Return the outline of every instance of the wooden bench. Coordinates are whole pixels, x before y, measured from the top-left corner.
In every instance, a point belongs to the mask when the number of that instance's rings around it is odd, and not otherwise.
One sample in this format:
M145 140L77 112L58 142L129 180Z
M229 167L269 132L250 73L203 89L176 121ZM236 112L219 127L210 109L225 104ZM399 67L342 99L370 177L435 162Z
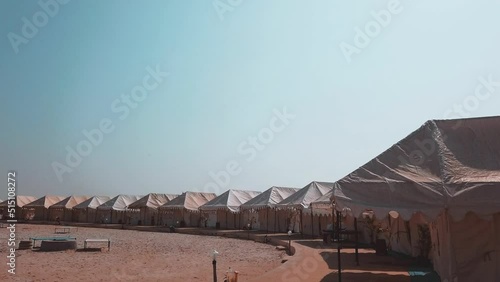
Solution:
M32 249L35 248L36 244L36 241L63 241L72 240L76 240L76 238L75 237L71 237L67 236L69 237L32 237L28 239L33 242L32 245Z
M73 230L77 231L79 229L76 227L72 227L67 226L63 227L55 227L55 233L58 234L64 234L71 233L71 230Z
M107 243L108 251L110 250L110 246L111 242L110 239L85 239L84 244L84 249L86 249L89 242L90 243Z

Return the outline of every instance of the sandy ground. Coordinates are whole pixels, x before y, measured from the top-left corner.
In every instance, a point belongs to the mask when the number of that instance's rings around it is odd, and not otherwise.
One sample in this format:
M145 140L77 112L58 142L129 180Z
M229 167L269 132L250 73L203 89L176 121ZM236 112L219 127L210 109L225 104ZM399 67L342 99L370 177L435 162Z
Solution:
M282 259L286 254L272 246L251 241L208 236L187 235L174 233L163 233L79 227L77 231L71 234L77 238L78 248L83 248L83 241L87 238L110 238L112 242L110 252L78 252L73 251L55 252L42 252L27 250L17 251L16 275L7 274L7 230L3 227L0 232L0 248L1 264L0 281L212 281L212 263L211 252L215 249L220 253L218 260L218 281L222 281L225 271L230 267L240 272L240 281L247 281L253 278L258 277L280 266ZM54 226L48 225L18 225L16 234L17 240L26 240L30 237L43 236L54 236Z

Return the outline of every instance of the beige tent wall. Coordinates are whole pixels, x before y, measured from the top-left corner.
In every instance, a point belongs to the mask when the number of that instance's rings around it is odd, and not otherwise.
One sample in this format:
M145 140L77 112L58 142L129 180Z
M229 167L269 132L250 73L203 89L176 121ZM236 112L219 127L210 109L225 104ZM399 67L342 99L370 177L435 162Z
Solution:
M462 221L455 222L445 215L441 216L435 226L433 239L439 239L439 251L433 252L433 260L435 268L438 272L443 280L454 281L455 277L459 281L477 281L481 282L494 281L500 281L500 213L495 215L492 219L485 220L472 213L468 213ZM447 241L443 242L446 238L451 238L451 244L447 245ZM452 252L446 252L447 246ZM433 241L434 246L438 241ZM438 237L436 233L440 233Z
M72 209L71 214L72 212L72 222L75 222L82 223L87 221L87 214L85 210L79 209Z

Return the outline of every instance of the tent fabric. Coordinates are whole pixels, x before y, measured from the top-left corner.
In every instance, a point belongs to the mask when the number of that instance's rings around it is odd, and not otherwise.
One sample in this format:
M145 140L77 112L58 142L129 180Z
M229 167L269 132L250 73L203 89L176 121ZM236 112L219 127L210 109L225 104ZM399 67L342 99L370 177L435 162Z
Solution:
M59 196L44 196L28 204L24 205L25 208L34 208L39 207L48 208L53 205L65 199L67 197Z
M197 212L199 207L216 198L217 197L215 193L191 192L188 191L175 198L159 207L157 208L160 210L183 209L194 212Z
M144 196L128 195L118 195L108 201L97 207L97 210L107 210L122 211L126 211L129 205L135 202Z
M455 120L430 120L417 130L366 164L335 183L334 199L339 209L347 207L357 214L368 208L373 209L377 217L384 216L390 211L397 211L407 221L417 210L432 218L436 218L445 208L456 221L462 219L468 211L472 211L481 216L489 216L500 211L500 117Z
M163 205L176 198L179 195L169 194L168 194L151 193L147 195L129 205L128 208L132 209L151 208L155 209L162 205Z
M281 187L273 186L252 199L245 203L240 206L241 210L258 209L275 207L278 203L282 201L298 191L299 191L299 188Z
M89 199L91 197L87 196L70 196L59 202L55 204L50 206L49 209L71 209L75 206Z
M471 281L479 276L484 281L500 281L500 186L500 117L487 117L455 120L432 120L427 122L417 130L366 164L335 183L333 198L337 210L351 209L354 214L359 214L367 208L372 209L377 218L383 218L389 211L396 211L403 219L408 220L414 214L420 211L430 224L432 246L431 255L434 267L443 281Z
M110 200L110 197L106 196L92 196L92 197L88 199L73 207L73 209L87 209L87 208L91 209L95 209L99 206Z
M321 182L313 181L298 191L282 201L275 206L281 208L296 208L300 209L309 208L310 203L324 195L333 189L333 183L325 182Z
M28 204L37 200L37 198L32 196L23 196L19 195L21 196L16 196L16 206L21 208ZM7 207L8 205L8 200L6 200L0 203L0 207Z
M254 191L236 190L230 189L224 193L208 202L198 208L203 211L207 211L226 210L232 212L238 212L241 205L245 203L260 194L262 192Z

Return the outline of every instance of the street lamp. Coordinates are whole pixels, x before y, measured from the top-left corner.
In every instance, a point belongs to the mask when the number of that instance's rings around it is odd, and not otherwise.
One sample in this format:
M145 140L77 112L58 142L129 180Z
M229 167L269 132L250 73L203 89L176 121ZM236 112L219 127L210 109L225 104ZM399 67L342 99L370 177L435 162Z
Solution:
M292 231L290 230L289 229L288 234L289 243L288 245L289 255L291 255L291 239Z
M213 268L213 281L216 282L217 282L216 265L217 261L216 263L217 255L219 254L215 249L212 254L213 256L213 262L212 260Z

